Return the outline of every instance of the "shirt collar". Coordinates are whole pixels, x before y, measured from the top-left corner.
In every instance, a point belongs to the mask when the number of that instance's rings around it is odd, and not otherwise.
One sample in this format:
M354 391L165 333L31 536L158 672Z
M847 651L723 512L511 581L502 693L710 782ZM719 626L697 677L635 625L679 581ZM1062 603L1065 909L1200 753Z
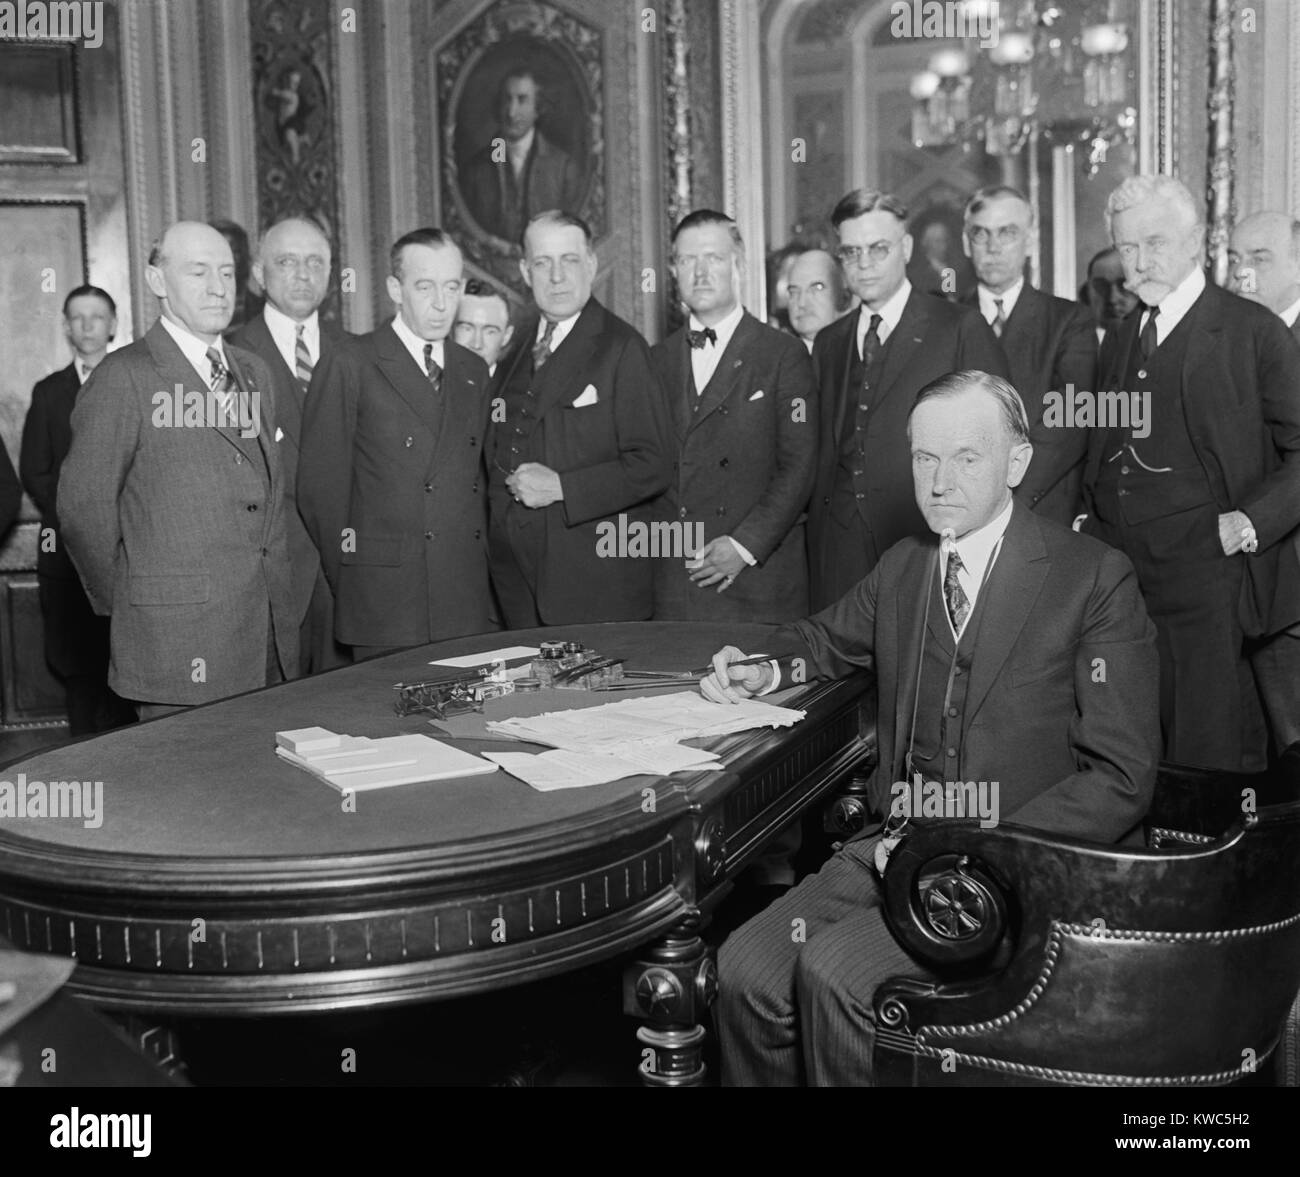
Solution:
M556 321L549 345L552 353L557 349L570 332L582 312L580 311L575 314L564 319ZM534 343L540 342L545 332L548 320L544 314L539 318Z
M512 162L521 162L525 160L534 143L536 136L536 127L531 128L518 140L507 143L507 153Z
M995 320L997 311L994 300L999 298L1003 305L1003 318L1009 318L1016 304L1024 286L1024 280L1023 275L1010 287L1000 295L996 295L988 288L981 283L978 287L978 294L981 313L990 324Z
M879 314L882 321L878 332L882 342L896 329L912 290L911 282L905 278L899 288L878 311L872 311L864 302L861 306L857 331L858 354L861 355L863 342L868 331L872 314Z
M392 321L393 330L421 371L425 373L424 349L427 343L433 343L432 359L441 368L445 368L445 340L427 341L415 334L404 321L399 312Z
M712 326L716 336L716 347L719 353L724 352L730 341L744 314L744 307L738 303L736 307L717 323ZM693 313L689 317L688 330L697 331L703 330L704 326ZM711 346L706 342L705 347Z
M219 335L213 344L208 344L186 329L175 323L164 314L159 320L164 328L176 343L184 356L202 380L204 389L209 387L211 382L211 364L207 357L208 347L215 347L224 365L228 370L230 366L226 357L222 338Z
M1010 521L1014 504L1012 499L995 518L985 525L950 543L944 542L946 550L956 549L961 557L962 563L977 586L982 582L993 557L996 547L1003 537Z
M286 343L291 352L296 341L298 325L304 326L303 336L309 348L314 351L319 340L320 329L318 312L314 311L300 323L296 320L280 311L268 301L263 308L264 320L273 338L283 351Z
M1203 271L1198 264L1191 271L1187 277L1158 304L1160 313L1157 318L1157 336L1161 342L1178 324L1205 288L1207 282Z
M1299 298L1279 314L1287 327L1293 328L1298 318L1300 318L1300 298Z

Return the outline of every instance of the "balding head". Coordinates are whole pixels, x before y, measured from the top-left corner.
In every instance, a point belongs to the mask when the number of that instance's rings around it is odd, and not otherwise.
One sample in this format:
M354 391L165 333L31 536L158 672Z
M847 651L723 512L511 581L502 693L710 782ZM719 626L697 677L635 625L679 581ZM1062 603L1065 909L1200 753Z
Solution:
M278 310L298 322L309 318L317 309L327 293L330 273L331 250L328 240L318 226L303 218L291 217L278 222L263 234L253 269L254 276L265 289L267 300Z
M1230 246L1230 286L1236 293L1260 303L1279 315L1300 298L1300 222L1283 212L1265 211L1246 217L1232 231Z
M790 323L797 334L809 344L820 330L839 317L847 307L849 296L840 266L828 251L815 249L799 254L794 260L787 276L787 287Z
M182 220L168 228L151 252L146 277L150 289L161 300L164 317L208 343L212 343L228 327L235 305L235 265L231 248L223 235L207 224Z

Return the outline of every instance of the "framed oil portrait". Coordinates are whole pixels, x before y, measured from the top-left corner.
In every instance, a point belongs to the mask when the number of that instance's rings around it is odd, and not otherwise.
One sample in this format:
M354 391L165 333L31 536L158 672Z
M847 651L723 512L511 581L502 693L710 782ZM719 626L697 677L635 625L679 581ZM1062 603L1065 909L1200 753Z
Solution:
M604 126L601 33L575 16L543 4L506 4L488 8L442 49L437 60L439 108L442 113L441 193L444 223L465 246L468 259L506 285L521 289L517 263L523 226L538 212L557 207L584 217L598 238L605 232Z

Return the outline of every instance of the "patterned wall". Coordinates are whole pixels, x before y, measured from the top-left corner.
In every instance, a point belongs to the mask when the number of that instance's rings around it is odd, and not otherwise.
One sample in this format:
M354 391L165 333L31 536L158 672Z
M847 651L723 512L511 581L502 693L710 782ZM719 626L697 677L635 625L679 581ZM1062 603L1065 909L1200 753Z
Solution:
M253 96L255 120L259 226L246 226L255 241L257 230L291 214L310 214L320 223L332 241L339 241L338 166L334 136L334 89L332 81L330 40L335 18L335 6L328 0L249 0L253 64ZM324 319L338 320L339 260L335 258L331 293L321 311Z

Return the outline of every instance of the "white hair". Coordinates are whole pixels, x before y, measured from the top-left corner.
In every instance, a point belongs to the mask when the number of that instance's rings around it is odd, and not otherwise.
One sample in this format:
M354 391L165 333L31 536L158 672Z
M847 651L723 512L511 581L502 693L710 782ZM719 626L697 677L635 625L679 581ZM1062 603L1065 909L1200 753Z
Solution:
M1157 201L1180 210L1189 228L1202 222L1202 215L1190 190L1177 178L1160 174L1136 174L1126 178L1109 195L1105 209L1105 223L1108 234L1113 236L1112 222L1115 215L1147 202Z

